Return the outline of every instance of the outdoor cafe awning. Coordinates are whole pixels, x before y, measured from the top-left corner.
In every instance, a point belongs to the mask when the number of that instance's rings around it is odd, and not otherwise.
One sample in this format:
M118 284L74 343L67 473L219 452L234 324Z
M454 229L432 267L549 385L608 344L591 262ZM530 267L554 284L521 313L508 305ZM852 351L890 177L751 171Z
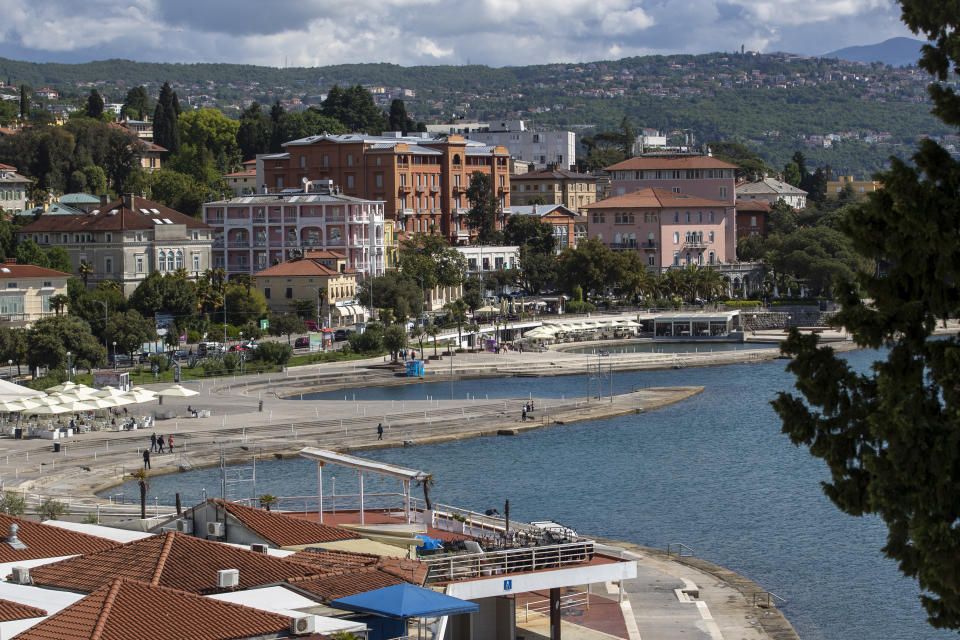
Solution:
M475 603L456 598L408 583L403 583L335 600L329 603L335 608L399 619L435 617L478 612L479 606Z
M339 465L344 467L393 477L402 480L420 480L428 475L422 471L410 469L398 466L362 458L342 453L310 447L300 449L299 455L303 457L325 463Z

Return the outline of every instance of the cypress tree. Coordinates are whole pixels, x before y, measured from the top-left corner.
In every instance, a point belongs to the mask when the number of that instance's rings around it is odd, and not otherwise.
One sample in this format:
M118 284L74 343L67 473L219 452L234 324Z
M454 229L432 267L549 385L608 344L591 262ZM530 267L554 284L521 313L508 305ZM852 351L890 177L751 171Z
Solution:
M408 118L405 107L405 102L401 99L394 99L391 104L389 114L388 129L392 131L400 131L405 134L407 133Z
M26 119L29 114L29 102L27 88L26 84L20 84L20 115L21 119Z
M162 87L154 113L154 142L158 145L163 147L172 153L180 152L180 138L178 121L179 107L177 96L167 82Z
M104 102L98 91L96 89L92 89L88 98L85 109L85 112L88 117L100 120L104 112Z

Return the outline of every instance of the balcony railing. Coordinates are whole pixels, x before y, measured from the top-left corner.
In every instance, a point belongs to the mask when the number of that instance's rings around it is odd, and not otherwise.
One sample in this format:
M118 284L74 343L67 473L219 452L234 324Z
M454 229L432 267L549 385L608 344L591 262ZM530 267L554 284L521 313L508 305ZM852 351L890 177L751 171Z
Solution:
M425 192L426 188L426 186L424 185L417 185L416 187L416 191L419 193Z
M686 240L683 247L697 249L702 249L707 247L707 243L702 240Z
M222 217L213 217L211 218L207 218L206 221L207 224L216 225L220 225L224 224L224 218Z
M250 248L250 241L228 241L227 244L227 248Z
M228 263L227 270L232 272L235 271L242 271L244 272L249 271L249 263Z
M655 250L657 247L657 242L652 240L647 240L641 244L642 249Z
M440 556L423 558L423 562L428 566L427 583L436 583L472 579L490 576L551 569L568 566L581 565L592 560L595 552L593 540L554 545L525 547L480 553L464 554L444 554Z
M638 246L636 241L628 241L626 242L614 243L610 243L609 248L614 250L621 249L636 249Z
M434 193L436 193L440 191L440 186L438 185L434 185L430 187L430 191Z

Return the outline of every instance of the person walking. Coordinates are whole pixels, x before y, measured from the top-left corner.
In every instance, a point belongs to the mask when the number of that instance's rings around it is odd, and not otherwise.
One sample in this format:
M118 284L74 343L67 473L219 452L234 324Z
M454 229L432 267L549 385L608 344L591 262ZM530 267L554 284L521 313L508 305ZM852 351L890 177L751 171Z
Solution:
M377 439L378 441L383 439L383 428L382 423L378 423L377 431L378 437Z
M150 450L144 449L142 455L143 457L144 469L151 469Z
M171 435L169 436L168 437L168 451L171 455L174 451L174 439L172 435Z
M164 451L164 438L161 434L161 436L159 436L157 442L158 448L157 453L162 454Z
M151 436L151 445L150 450L151 452L155 450L156 448L157 442L157 438L155 433L154 432Z
M527 418L527 407L525 404L522 410L522 422L525 422Z

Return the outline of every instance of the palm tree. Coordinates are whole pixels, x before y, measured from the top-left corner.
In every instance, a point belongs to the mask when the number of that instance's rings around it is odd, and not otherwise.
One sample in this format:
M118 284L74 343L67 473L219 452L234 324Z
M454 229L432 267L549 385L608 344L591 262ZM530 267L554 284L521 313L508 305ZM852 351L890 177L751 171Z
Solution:
M86 288L89 279L94 273L94 269L92 264L82 259L78 267L78 272Z
M140 492L141 514L141 519L146 519L146 495L149 488L147 469L141 468L131 474L131 478L135 479L138 484Z
M189 273L187 271L184 267L181 267L176 269L173 273L173 277L180 279L185 280L189 277Z
M458 348L462 343L462 325L466 318L466 308L467 306L463 298L459 298L444 305L444 310L450 314L457 323L458 335Z
M433 474L428 474L424 476L416 479L416 486L423 488L425 506L427 511L432 511L432 503L429 496L430 487L432 487L435 483Z
M278 501L277 497L270 494L264 494L259 497L259 502L261 507L266 509L267 511L271 511L271 507L275 505Z
M119 282L115 280L107 280L99 283L97 288L101 290L112 290L122 294L122 288Z
M251 275L247 274L240 274L236 279L237 283L245 287L247 295L249 295L253 284L253 279Z
M58 294L50 297L49 302L50 307L54 310L57 316L60 316L62 312L69 304L69 297L62 294Z

